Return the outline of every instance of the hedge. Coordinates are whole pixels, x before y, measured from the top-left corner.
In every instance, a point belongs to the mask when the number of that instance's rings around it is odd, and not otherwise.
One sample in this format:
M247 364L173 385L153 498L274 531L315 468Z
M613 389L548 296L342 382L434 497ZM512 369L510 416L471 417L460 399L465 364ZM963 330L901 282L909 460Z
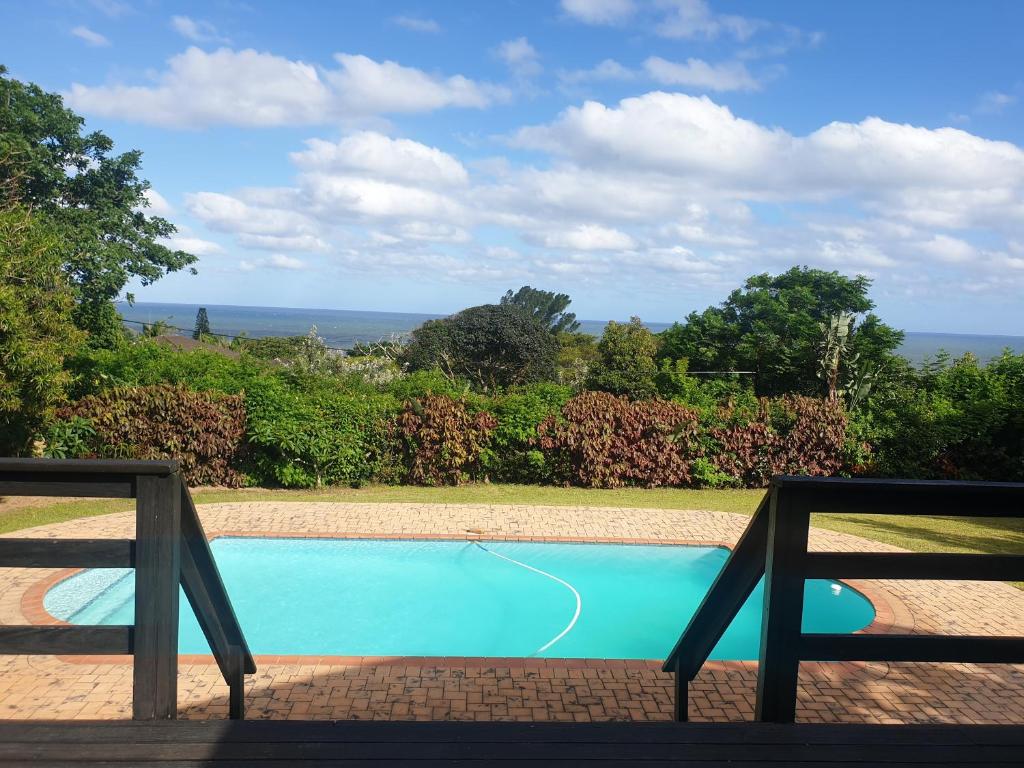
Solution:
M207 392L193 392L181 386L165 385L117 389L84 398L57 413L58 422L72 427L63 434L87 435L76 450L79 455L142 459L178 459L184 480L191 485L242 485L244 478L241 469L246 457L246 413L243 396ZM59 425L50 432L62 433Z

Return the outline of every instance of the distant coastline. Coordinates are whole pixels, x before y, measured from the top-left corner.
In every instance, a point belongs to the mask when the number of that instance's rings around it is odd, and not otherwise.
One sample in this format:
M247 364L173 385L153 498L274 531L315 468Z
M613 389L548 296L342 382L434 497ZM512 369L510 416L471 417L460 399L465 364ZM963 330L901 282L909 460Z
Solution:
M346 349L358 342L368 342L408 333L427 320L445 316L438 314L244 306L226 305L141 302L133 305L118 303L118 309L134 330L139 330L139 324L162 320L173 326L191 329L199 306L207 307L212 331L230 335L246 334L251 337L304 335L313 324L329 346ZM956 357L970 351L984 362L998 356L1007 347L1017 353L1024 353L1024 336L921 332L907 331L905 340L899 352L916 365L944 350ZM599 336L607 320L581 320L581 330ZM671 322L645 322L652 331L657 332L669 327Z

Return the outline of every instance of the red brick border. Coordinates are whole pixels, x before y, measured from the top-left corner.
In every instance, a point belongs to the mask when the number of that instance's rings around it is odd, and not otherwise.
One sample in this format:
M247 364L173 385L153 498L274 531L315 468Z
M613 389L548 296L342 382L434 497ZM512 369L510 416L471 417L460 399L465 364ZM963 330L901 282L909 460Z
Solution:
M563 669L608 669L661 670L662 659L638 659L495 657L361 656L320 655L256 655L256 664L364 666L465 667L512 667L526 669L558 668ZM467 530L465 535L404 533L398 534L258 531L236 531L226 530L206 534L209 542L219 538L264 538L439 541L458 541L473 540L517 542L718 547L732 551L729 542L685 539L504 535L489 535ZM907 630L913 626L913 615L901 599L872 582L846 579L837 581L859 593L873 605L874 621L857 633L880 634L896 629ZM30 624L65 625L69 623L50 615L43 606L46 593L59 583L84 570L78 567L53 573L33 584L22 596L21 611ZM132 664L132 656L84 655L56 657L62 662L85 664ZM726 671L757 668L756 661L708 661L705 665L712 669ZM181 654L179 664L212 665L216 663L212 654Z

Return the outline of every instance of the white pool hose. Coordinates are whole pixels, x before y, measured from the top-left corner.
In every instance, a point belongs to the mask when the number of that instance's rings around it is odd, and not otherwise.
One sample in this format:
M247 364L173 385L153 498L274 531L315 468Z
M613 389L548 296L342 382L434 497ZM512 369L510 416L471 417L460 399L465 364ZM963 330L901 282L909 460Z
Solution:
M549 649L571 631L577 622L581 613L582 601L579 592L569 583L554 575L491 550L474 540L473 543L482 550L492 555L550 579L562 585L571 591L575 598L576 604L575 611L571 620L565 628L557 635L544 645L535 651L531 656L539 655Z

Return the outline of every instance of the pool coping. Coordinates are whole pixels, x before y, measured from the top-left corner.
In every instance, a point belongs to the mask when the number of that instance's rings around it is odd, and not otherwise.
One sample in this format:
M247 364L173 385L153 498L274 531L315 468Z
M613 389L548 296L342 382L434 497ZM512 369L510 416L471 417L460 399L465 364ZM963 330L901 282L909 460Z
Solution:
M601 669L662 670L663 659L629 659L530 657L284 655L283 655L263 654L253 656L257 665L324 665L357 667L372 666L539 669ZM220 538L266 538L433 541L494 541L513 542L715 547L732 551L732 544L724 541L642 537L549 536L493 534L467 529L463 534L437 533L387 533L236 530L220 530L207 533L208 542ZM854 579L833 579L859 593L873 605L874 617L872 623L852 634L882 634L896 629L907 630L914 626L913 614L903 600L873 581ZM20 602L22 614L33 625L71 625L53 616L44 607L45 594L57 584L86 569L69 568L59 570L33 583L23 594ZM61 662L77 664L133 664L133 655L57 655ZM757 669L758 662L754 660L708 660L704 667L720 671ZM178 654L179 665L215 665L213 654ZM827 662L831 664L858 664L854 662Z

